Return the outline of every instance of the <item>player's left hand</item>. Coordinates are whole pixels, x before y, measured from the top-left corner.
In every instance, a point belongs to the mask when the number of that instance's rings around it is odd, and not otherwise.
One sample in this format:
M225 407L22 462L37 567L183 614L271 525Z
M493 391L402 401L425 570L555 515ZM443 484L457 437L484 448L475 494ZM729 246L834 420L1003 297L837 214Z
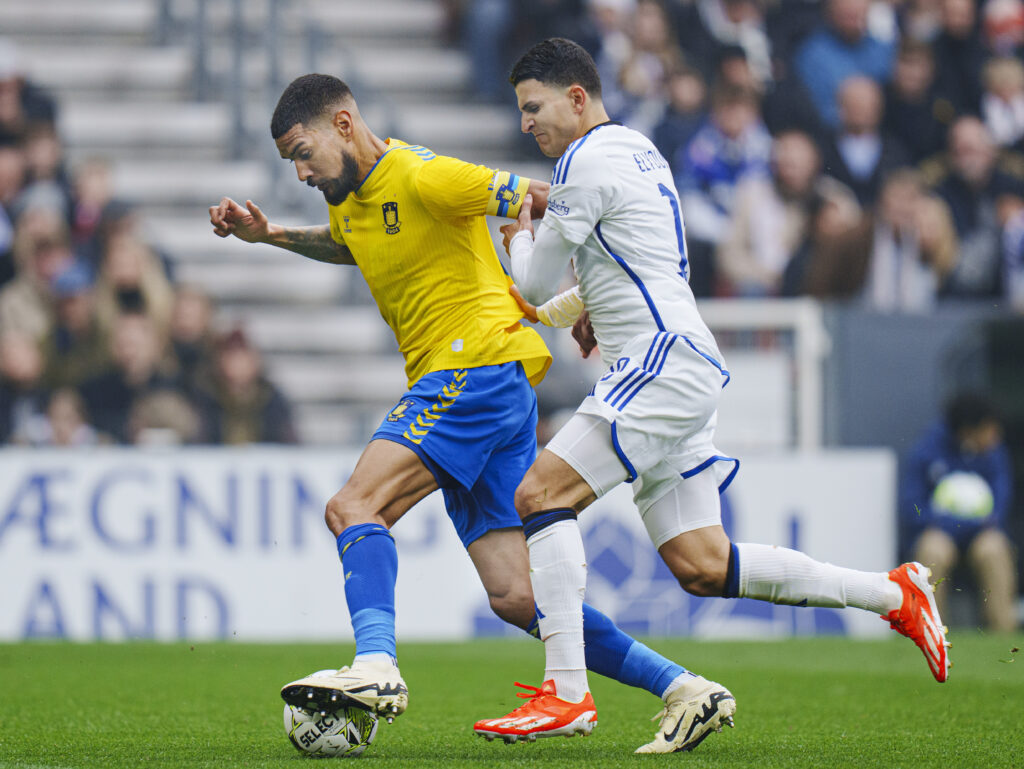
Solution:
M533 234L532 213L532 195L527 193L524 198L520 210L519 217L514 221L502 226L500 230L503 236L503 246L506 252L509 253L509 245L513 236L522 231L527 231Z
M509 287L509 292L513 297L523 313L524 317L533 323L537 323L539 320L537 313L537 307L526 300L521 294L515 285L511 284Z

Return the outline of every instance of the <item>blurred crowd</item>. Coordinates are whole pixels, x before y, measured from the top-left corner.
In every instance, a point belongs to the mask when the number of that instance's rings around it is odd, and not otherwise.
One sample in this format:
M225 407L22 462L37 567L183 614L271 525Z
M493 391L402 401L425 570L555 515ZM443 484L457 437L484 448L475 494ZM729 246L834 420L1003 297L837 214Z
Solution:
M506 77L512 60L536 40L555 35L573 38L591 51L602 75L603 99L610 116L649 135L673 168L684 212L693 288L698 296L761 297L806 295L852 301L882 312L928 313L944 300L992 301L1024 311L1024 0L516 0L448 0L451 39L461 41L472 58L479 99L507 102L513 98Z
M43 446L85 446L107 444L296 442L289 405L264 374L260 355L241 328L218 328L209 298L196 287L175 282L171 261L148 241L138 210L113 196L112 169L106 158L88 158L69 169L59 135L55 100L21 73L14 45L0 37L0 444Z

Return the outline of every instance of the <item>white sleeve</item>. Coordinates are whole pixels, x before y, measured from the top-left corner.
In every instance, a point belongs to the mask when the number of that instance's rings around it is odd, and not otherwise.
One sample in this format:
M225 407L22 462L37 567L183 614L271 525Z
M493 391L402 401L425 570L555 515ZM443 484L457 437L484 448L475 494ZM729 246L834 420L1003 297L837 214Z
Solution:
M567 240L580 245L586 241L602 218L605 208L605 200L615 199L614 192L609 186L610 181L606 156L588 146L582 146L579 152L568 151L556 165L554 178L549 191L548 203L544 219L544 225L557 231Z
M550 227L540 226L537 231L536 241L528 231L521 231L512 238L509 245L510 266L513 280L525 299L536 305L541 305L553 297L568 264L578 245L565 239L562 235Z
M573 326L584 309L584 304L577 285L553 298L536 309L538 319L546 326L562 328Z

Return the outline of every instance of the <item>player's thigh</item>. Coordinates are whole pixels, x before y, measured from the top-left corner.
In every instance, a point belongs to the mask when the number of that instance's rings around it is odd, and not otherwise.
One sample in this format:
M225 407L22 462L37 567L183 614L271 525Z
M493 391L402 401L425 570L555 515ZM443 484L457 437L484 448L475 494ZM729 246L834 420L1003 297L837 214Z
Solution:
M546 509L569 508L580 511L629 477L629 473L616 452L611 435L611 425L600 417L577 413L558 431L527 472L516 494L516 508L522 516Z
M721 595L727 575L730 541L721 524L721 509L717 477L707 469L696 475L681 481L647 507L642 516L649 535L665 563L684 589L698 595Z
M336 536L347 527L361 523L376 522L390 527L419 500L438 488L434 475L416 453L403 444L384 439L370 441L364 450L347 482L328 502L326 516L329 528Z
M467 550L488 596L491 607L501 618L523 628L527 627L532 620L535 612L533 595L529 574L529 556L522 530L516 528L491 530L468 545Z

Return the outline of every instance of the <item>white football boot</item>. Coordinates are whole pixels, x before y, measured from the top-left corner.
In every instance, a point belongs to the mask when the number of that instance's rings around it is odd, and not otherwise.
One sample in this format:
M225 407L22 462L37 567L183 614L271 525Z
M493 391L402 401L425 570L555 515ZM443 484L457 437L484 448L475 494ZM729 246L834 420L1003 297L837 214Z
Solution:
M660 719L658 731L653 741L638 748L635 753L665 753L694 750L712 731L721 732L723 725L734 726L733 715L737 709L733 695L721 685L698 676L671 693L667 698L665 708L653 718Z
M378 714L390 723L394 717L405 711L408 703L408 690L396 664L388 659L363 660L357 657L351 667L343 667L331 675L311 675L285 685L281 691L282 699L292 706L312 711L332 711L345 704L353 705Z

